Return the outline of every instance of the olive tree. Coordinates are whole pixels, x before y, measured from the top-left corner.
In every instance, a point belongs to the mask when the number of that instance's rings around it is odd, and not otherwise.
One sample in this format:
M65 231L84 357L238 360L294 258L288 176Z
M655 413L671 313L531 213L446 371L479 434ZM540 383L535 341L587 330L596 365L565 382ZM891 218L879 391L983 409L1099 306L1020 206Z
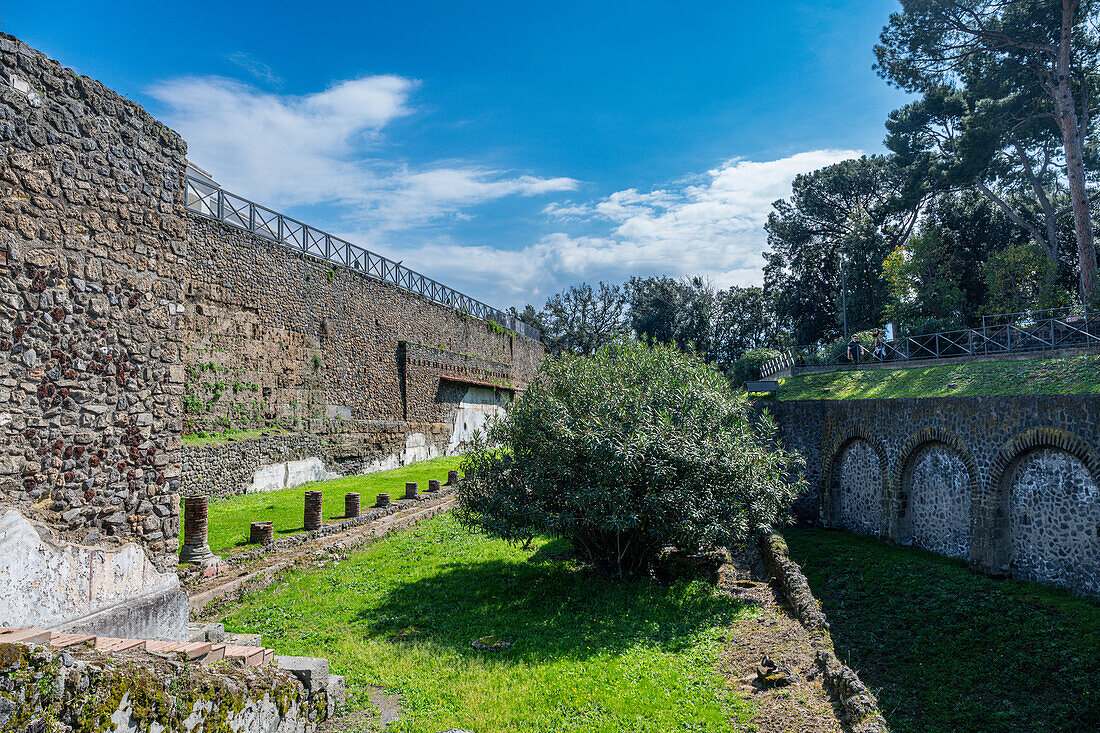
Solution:
M464 459L465 478L459 488L461 521L495 536L519 542L539 534L570 539L579 555L617 575L644 573L660 549L670 544L690 553L740 542L786 517L788 507L802 485L795 477L800 459L775 445L774 425L766 415L752 421L747 399L733 392L724 376L697 358L672 346L619 340L586 357L568 355L544 362L536 379Z

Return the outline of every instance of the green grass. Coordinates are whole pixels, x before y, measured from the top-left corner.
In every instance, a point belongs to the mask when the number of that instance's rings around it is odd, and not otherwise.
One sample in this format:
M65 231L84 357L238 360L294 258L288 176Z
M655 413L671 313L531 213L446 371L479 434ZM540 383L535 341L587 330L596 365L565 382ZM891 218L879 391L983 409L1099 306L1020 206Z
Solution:
M321 482L308 483L289 489L240 495L212 501L208 509L208 544L213 551L237 551L248 548L249 524L254 521L274 521L276 536L303 532L304 492L308 490L323 490L322 518L325 523L344 518L344 498L346 493L359 492L362 512L374 504L378 493L389 493L395 501L404 495L405 482L416 481L421 492L427 491L429 479L437 479L445 483L448 470L457 470L461 461L460 457L445 457L417 463L398 469L359 476L353 476Z
M1060 394L1100 392L1100 355L1085 355L1065 358L986 362L899 369L877 369L842 371L799 375L782 380L778 392L779 400L850 399L1035 394Z
M277 435L286 431L277 427L266 428L250 430L228 429L226 431L213 433L201 431L181 436L183 445L190 446L218 445L236 441L257 438L264 434Z
M985 578L968 570L962 563L919 550L891 547L870 539L833 531L794 529L784 532L793 558L801 565L828 618L839 658L853 666L879 697L881 708L894 733L964 733L1098 731L1100 722L1100 601L1082 599L1057 589L1026 582Z
M727 689L715 665L728 625L752 612L700 581L664 586L651 581L610 581L551 557L567 549L565 542L535 542L529 551L466 530L445 514L409 532L391 536L345 562L310 571L297 571L275 586L245 601L224 620L228 630L258 634L279 653L327 657L335 672L346 675L352 707L366 706L366 686L375 685L400 695L404 712L388 733L426 733L460 727L480 733L554 731L645 733L688 731L723 733L749 717L752 705ZM514 643L514 648L494 652L474 650L472 641L489 635Z

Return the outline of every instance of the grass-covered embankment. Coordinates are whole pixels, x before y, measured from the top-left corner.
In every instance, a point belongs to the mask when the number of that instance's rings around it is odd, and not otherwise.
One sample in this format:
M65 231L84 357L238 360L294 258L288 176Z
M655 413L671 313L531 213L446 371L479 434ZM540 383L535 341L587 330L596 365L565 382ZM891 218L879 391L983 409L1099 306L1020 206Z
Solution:
M1100 355L1083 355L1072 357L1015 361L998 361L891 369L871 369L802 374L782 380L778 392L778 400L852 399L1035 394L1062 394L1100 392Z
M731 720L746 721L750 705L727 688L716 668L721 636L734 619L750 612L701 581L664 586L652 581L613 581L552 558L568 548L565 542L536 541L528 550L467 531L446 514L403 534L394 535L343 562L316 570L294 572L281 583L245 601L225 619L227 630L263 634L264 642L279 653L328 657L335 671L346 675L353 708L367 705L367 685L376 685L401 696L402 718L387 729L391 733L431 733L456 727L481 733L537 731L724 732L734 730ZM478 651L471 644L486 635L515 645L500 651Z
M793 559L800 563L831 624L832 635L839 657L853 666L879 697L880 707L895 733L994 733L1100 731L1100 601L1083 599L1050 587L1018 581L989 579L971 572L962 563L919 550L891 547L868 538L832 531L793 528L784 532Z
M374 504L379 493L388 493L395 501L403 496L406 482L418 482L421 493L427 490L429 478L445 482L448 470L457 470L462 459L457 457L444 457L409 465L399 469L306 484L289 489L247 494L212 500L208 508L208 544L214 552L244 549L247 545L250 523L256 521L274 521L275 537L304 531L304 493L308 490L323 490L322 518L325 523L343 518L345 510L344 501L345 494L359 492L362 512Z

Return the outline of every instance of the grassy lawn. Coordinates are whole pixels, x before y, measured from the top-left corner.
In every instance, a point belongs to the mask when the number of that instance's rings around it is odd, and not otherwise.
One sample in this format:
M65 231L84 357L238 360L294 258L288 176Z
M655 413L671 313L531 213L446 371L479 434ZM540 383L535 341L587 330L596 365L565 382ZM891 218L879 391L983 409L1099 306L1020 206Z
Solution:
M981 362L900 369L858 370L799 375L782 380L778 393L779 400L892 398L911 397L1033 394L1054 394L1100 392L1100 355L1084 355L1074 357L1020 361Z
M262 633L265 644L280 653L328 657L336 673L346 674L352 707L367 707L366 686L375 685L402 697L402 718L387 730L396 733L431 733L457 727L485 733L496 731L566 731L609 732L729 731L751 714L750 704L726 689L716 666L722 635L729 624L749 611L700 582L663 586L650 581L611 582L551 557L567 549L564 542L536 542L529 551L464 530L448 513L407 532L389 537L345 562L310 571L299 571L237 607L224 621L233 632ZM515 645L503 651L478 651L471 646L476 639L490 635Z
M1019 581L990 579L970 572L962 563L917 550L890 547L873 540L839 532L793 528L785 532L793 559L801 564L830 621L837 652L879 696L881 709L895 733L942 732L1100 731L1100 601L1082 599L1056 589Z
M248 547L249 524L254 521L274 521L275 535L303 532L304 492L308 490L323 490L322 518L325 523L344 518L344 498L346 493L359 492L362 512L374 504L378 493L389 493L394 500L402 498L406 481L418 481L420 492L427 491L429 479L437 479L445 483L448 470L457 470L461 461L460 457L445 457L412 464L398 469L359 476L353 476L322 482L312 482L290 489L241 495L211 501L208 512L208 544L215 552L240 550Z

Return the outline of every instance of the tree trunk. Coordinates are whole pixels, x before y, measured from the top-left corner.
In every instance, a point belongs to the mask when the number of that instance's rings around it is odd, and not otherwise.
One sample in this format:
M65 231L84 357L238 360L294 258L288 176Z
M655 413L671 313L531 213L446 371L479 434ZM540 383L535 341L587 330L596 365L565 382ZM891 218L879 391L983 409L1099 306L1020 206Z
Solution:
M1083 155L1083 140L1072 93L1069 64L1071 35L1073 16L1077 3L1070 0L1063 0L1063 11L1062 34L1053 77L1048 87L1052 94L1057 122L1062 133L1066 159L1066 170L1073 211L1077 244L1081 294L1086 303L1091 302L1096 294L1096 277L1097 261L1089 207L1089 200L1085 181Z

